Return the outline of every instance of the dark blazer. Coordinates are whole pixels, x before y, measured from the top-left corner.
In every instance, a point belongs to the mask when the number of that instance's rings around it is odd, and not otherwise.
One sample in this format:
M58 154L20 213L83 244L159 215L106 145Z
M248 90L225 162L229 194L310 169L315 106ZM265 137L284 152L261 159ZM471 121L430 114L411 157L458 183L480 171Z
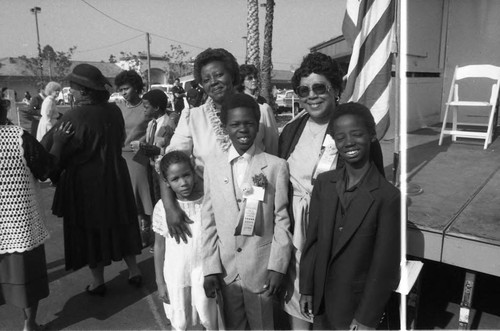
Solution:
M336 186L342 172L336 170L325 172L318 177L313 190L310 211L310 222L307 233L307 237L300 264L300 294L313 295L313 311L315 315L324 313L330 329L348 329L353 317L361 324L373 327L377 326L391 293L399 284L400 244L400 191L382 177L373 162L364 180L361 184L345 216L344 228L340 233L336 247L332 250L332 241L334 230L334 220L339 202Z

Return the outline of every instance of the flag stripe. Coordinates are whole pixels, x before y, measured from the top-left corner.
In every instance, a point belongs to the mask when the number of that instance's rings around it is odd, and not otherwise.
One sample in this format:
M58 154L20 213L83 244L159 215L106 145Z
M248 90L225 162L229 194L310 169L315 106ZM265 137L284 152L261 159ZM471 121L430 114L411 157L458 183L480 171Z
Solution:
M348 77L357 77L361 74L361 70L365 67L367 63L372 57L374 51L379 48L380 44L386 41L388 49L390 49L390 43L392 39L391 29L393 26L393 12L390 8L386 8L386 10L377 23L369 33L364 43L359 48L357 52L353 52L350 63ZM347 98L351 96L355 87L355 78L352 78L349 84L349 79L346 88ZM384 49L379 52L384 54ZM387 38L388 33L391 37L391 38ZM392 22L387 22L387 20L392 20ZM382 62L386 60L381 58Z
M384 77L387 76L386 85L389 79L390 81L390 73L392 66L392 58L387 51L391 44L392 38L391 34L389 32L376 50L361 69L356 78L355 88L351 97L360 98L366 93L366 91L373 80L382 73Z
M390 75L386 75L385 72L382 72L374 78L371 82L368 88L363 95L356 101L361 103L370 109L376 105L380 97L387 88L390 82ZM384 68L386 70L392 68L392 59L388 59Z
M346 87L343 96L343 101L349 101L360 102L370 109L377 124L377 135L380 139L387 130L389 119L389 105L391 90L392 50L393 36L395 29L395 0L347 0L346 12L343 24L343 32L347 42L352 45L352 53L348 71Z

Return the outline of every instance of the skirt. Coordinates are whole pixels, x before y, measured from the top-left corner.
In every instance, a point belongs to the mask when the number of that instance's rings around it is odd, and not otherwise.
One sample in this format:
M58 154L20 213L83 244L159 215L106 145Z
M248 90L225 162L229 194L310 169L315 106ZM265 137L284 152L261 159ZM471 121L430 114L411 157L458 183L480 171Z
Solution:
M140 163L134 160L135 153L130 152L123 152L122 156L126 161L129 172L133 190L136 202L138 214L152 215L153 209L153 205L151 193L150 184L149 160L147 160L147 163Z
M65 221L64 224L64 242L66 270L77 270L87 265L91 268L95 268L101 265L110 265L112 261L119 261L128 256L141 254L142 247L140 231L138 222L111 227L84 227L71 224Z
M20 253L12 253L0 254L0 306L6 303L21 308L26 308L31 307L39 301L49 295L48 277L47 273L46 260L44 245L40 245L32 250Z

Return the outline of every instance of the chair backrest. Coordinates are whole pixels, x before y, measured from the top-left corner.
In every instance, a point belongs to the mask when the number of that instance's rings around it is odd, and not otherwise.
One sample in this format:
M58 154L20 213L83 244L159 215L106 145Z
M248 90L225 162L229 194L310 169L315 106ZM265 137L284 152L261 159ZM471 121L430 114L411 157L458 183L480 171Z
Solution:
M479 78L481 77L493 79L498 81L500 78L500 67L495 66L491 65L466 65L468 66L458 67L457 65L455 72L455 79L460 80L466 78Z
M490 98L489 102L495 105L498 97L498 91L500 84L500 67L492 65L486 64L480 65L468 65L460 67L456 65L450 92L448 102L455 101L459 101L458 92L458 86L457 81L468 78L484 78L494 80L494 82L492 82Z

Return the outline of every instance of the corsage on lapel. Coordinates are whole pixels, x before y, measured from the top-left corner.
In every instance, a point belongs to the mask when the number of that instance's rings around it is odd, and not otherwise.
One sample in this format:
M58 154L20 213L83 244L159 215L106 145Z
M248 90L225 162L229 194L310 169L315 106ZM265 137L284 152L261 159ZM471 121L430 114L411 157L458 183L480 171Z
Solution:
M253 186L246 182L241 187L245 204L243 216L239 221L235 231L235 235L251 236L255 234L256 223L260 226L262 214L262 208L261 204L264 200L266 188L268 183L267 177L262 173L252 176Z

